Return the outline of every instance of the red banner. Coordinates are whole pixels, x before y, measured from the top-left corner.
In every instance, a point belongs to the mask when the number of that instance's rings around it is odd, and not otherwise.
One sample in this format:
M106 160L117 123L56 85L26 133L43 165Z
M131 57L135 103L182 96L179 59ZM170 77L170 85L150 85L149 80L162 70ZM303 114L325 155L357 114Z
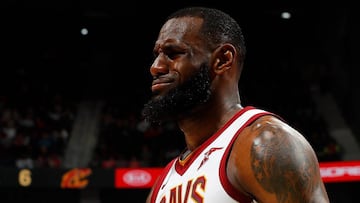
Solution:
M134 169L130 168L119 168L115 170L115 188L150 188L154 183L156 179L160 174L163 168L138 168ZM320 162L320 171L322 178L325 183L334 182L339 182L360 181L360 161L340 161L336 162Z
M119 168L115 170L115 188L149 188L153 185L163 169L161 168L133 168L135 169L129 168Z
M322 178L325 183L330 182L343 182L356 181L360 181L360 161L340 161L338 162L321 162L320 165L320 170Z

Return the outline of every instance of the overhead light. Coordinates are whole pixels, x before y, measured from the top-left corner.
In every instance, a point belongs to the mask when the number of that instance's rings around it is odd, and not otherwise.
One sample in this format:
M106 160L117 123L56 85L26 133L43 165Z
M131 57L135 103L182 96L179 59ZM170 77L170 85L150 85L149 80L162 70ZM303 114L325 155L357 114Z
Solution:
M281 14L281 18L284 19L290 19L291 18L291 14L288 12L282 12Z
M84 34L84 36L88 34L88 29L86 28L82 28L80 31L83 36Z

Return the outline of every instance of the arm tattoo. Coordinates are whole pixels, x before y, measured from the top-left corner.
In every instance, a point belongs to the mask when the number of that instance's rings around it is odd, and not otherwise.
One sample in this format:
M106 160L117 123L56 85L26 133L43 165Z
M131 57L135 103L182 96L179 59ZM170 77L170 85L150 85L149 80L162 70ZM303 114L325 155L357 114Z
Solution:
M252 169L258 182L267 191L275 194L279 202L305 202L307 198L306 194L314 189L316 181L313 180L316 173L315 159L311 156L309 156L308 147L303 145L305 140L297 135L293 135L283 129L266 125L262 127L261 132L254 140L251 150Z

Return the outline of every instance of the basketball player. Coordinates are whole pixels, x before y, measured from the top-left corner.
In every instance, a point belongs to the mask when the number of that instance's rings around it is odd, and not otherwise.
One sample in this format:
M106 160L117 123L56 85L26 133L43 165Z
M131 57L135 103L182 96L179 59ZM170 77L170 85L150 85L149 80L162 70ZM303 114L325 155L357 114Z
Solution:
M146 201L148 203L233 203L237 202L244 203L254 202L263 203L328 203L329 199L320 175L317 157L309 143L300 133L274 114L251 106L241 106L238 85L244 62L246 51L241 29L236 21L224 12L209 8L194 7L180 10L172 14L163 24L154 47L155 58L149 70L153 78L151 89L154 96L144 107L143 113L148 122L159 123L165 120L175 120L182 131L186 142L186 148L181 155L168 164L152 189Z

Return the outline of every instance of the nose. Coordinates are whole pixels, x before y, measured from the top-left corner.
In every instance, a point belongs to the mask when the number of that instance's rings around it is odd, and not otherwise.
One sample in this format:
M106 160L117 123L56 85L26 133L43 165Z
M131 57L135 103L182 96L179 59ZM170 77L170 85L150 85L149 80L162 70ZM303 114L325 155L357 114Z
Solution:
M169 69L167 64L166 61L166 56L165 58L164 54L160 53L155 59L150 68L150 72L152 76L156 76L161 75L168 73Z

